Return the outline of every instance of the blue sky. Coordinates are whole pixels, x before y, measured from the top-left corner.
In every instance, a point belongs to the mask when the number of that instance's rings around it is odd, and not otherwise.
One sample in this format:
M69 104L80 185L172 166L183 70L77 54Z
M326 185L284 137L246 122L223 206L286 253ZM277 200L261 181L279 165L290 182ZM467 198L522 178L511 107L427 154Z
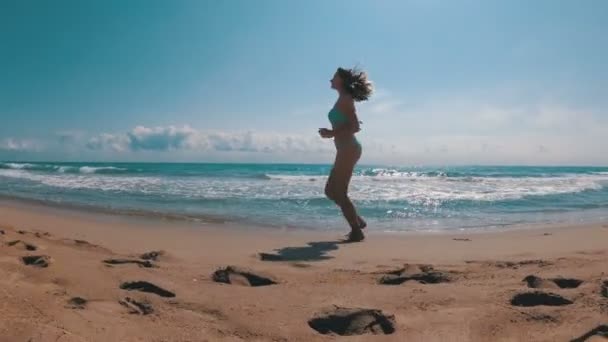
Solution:
M333 144L317 137L317 128L328 126L326 114L336 98L328 83L337 66L359 65L368 71L377 88L373 100L358 106L363 125L364 163L412 165L432 164L607 164L608 102L608 2L600 0L566 1L412 0L352 1L324 0L296 1L267 0L185 1L130 0L88 1L35 1L3 0L0 4L0 160L137 161L331 162Z

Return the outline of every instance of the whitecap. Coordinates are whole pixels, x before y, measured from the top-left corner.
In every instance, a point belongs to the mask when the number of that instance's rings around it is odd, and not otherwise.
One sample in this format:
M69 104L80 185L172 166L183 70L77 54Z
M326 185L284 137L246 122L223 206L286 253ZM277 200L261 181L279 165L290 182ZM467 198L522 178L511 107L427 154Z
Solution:
M94 167L88 166L84 166L79 168L79 172L87 174L96 173L100 171L126 171L126 169L122 168L112 167L114 166Z
M8 168L11 169L23 169L32 168L36 166L34 164L26 163L1 163L4 165Z

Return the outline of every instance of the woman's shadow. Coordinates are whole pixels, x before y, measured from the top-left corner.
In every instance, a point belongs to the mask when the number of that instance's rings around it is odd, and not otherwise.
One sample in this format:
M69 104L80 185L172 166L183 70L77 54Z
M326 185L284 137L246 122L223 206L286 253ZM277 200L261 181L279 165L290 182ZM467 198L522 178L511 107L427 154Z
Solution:
M277 249L275 253L259 253L259 256L262 261L320 261L335 258L332 256L326 254L330 252L336 250L340 247L337 245L345 243L343 241L335 240L337 241L325 241L311 242L307 243L307 246L299 247L286 247Z

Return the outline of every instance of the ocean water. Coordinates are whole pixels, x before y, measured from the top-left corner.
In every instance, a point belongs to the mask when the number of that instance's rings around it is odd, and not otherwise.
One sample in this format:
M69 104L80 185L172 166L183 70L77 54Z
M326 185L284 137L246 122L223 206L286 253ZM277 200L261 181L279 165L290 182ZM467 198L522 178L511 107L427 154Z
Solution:
M216 220L240 222L276 227L295 227L326 230L348 228L338 208L324 197L323 191L330 165L244 164L115 163L32 163L0 162L0 196L45 202L60 205L146 215L156 215L200 221ZM409 167L361 166L356 169L351 182L350 195L372 230L393 231L430 231L480 229L507 229L518 225L608 220L608 168L594 167Z

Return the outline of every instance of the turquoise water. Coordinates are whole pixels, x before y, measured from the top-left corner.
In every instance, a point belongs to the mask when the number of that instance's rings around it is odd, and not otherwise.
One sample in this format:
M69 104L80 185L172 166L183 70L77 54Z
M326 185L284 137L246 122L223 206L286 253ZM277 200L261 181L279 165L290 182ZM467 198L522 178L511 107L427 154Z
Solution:
M300 227L312 229L347 229L338 208L324 197L323 190L330 165L126 163L20 163L0 162L0 196L46 202L59 205L89 207L105 210L177 217L195 220L218 219L281 227ZM600 221L608 219L608 168L588 167L406 167L361 166L356 169L351 185L350 195L372 229L388 231L433 231L450 229L507 228L514 225L537 223Z

